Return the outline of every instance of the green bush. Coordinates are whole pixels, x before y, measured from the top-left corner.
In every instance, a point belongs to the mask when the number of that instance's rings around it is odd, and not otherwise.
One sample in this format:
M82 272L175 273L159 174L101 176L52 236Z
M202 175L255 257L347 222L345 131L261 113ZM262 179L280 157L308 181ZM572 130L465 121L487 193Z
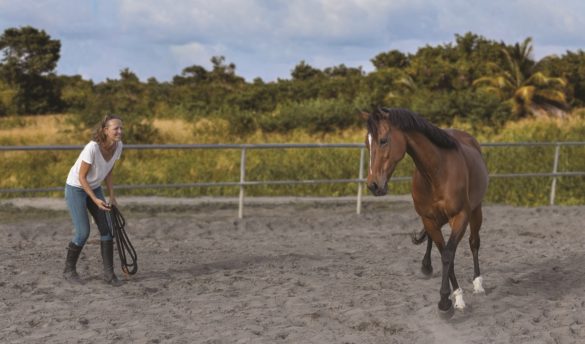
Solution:
M287 103L278 107L274 112L265 114L258 119L258 125L261 130L265 132L287 132L296 129L305 129L310 133L324 133L347 128L361 124L357 109L353 102L332 100L317 99L300 102L292 103Z

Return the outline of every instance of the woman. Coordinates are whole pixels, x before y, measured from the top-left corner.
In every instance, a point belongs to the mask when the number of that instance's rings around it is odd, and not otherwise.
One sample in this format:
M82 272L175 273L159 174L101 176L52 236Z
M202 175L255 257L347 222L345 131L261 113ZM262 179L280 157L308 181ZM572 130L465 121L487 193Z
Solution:
M74 236L68 247L64 275L65 279L71 282L84 284L76 270L76 264L81 251L89 236L90 228L88 212L92 215L100 233L101 256L103 260L104 280L111 285L118 286L123 283L114 275L113 262L113 240L105 213L110 210L110 204L118 205L114 195L112 170L115 163L121 156L123 144L121 140L123 127L121 119L114 115L107 115L95 128L92 139L84 148L70 171L66 181L65 194L66 203L69 209L74 227ZM106 202L101 186L104 179L108 189L110 203Z

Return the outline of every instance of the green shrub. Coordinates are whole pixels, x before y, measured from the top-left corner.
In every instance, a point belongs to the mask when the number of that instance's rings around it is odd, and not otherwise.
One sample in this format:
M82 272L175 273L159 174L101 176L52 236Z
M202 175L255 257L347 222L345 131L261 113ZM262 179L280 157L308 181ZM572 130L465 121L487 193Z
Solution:
M357 109L352 102L332 100L316 99L301 102L291 103L287 103L278 107L274 112L265 114L259 117L259 128L266 132L285 132L296 129L305 129L310 133L324 133L359 125L360 121Z

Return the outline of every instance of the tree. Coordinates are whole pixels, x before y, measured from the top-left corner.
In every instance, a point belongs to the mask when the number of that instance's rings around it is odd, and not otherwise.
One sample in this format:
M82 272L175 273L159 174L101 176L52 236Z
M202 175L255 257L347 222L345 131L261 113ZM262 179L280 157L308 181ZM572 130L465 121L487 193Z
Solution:
M571 98L569 100L574 107L581 107L585 105L585 53L582 49L575 52L568 51L560 57L554 56L548 56L540 61L539 64L544 71L549 75L553 76L561 77L567 80L567 96Z
M292 79L297 81L304 80L308 80L322 75L322 72L320 70L313 67L307 64L303 59L299 64L295 66L291 73Z
M59 84L54 74L55 69L60 56L61 41L51 39L45 31L26 26L19 29L15 28L8 28L0 37L0 50L3 56L0 65L0 78L15 90L16 94L13 99L15 111L20 114L31 113L42 113L59 110L61 108Z
M124 122L124 137L126 142L133 143L150 143L155 142L158 138L158 131L153 125L153 99L147 96L147 86L140 82L139 78L131 71L127 67L121 71L119 80L114 80L108 79L104 82L95 86L95 91L92 97L87 101L86 105L78 114L76 118L79 122L78 125L83 128L89 128L100 120L105 115L114 113L121 116Z
M487 92L497 94L501 100L507 102L512 110L512 114L517 118L543 111L547 113L561 113L568 108L565 90L567 83L563 78L547 76L538 70L539 64L532 59L532 40L529 36L523 43L517 43L511 47L506 47L501 50L506 62L503 66L492 64L495 76L485 76L475 80L473 85Z
M328 67L323 70L324 75L331 77L360 77L364 75L364 72L361 67L355 68L348 67L341 63L340 65L332 67Z
M8 81L17 81L18 76L23 74L28 75L38 75L45 76L54 71L60 56L60 50L61 46L60 41L51 39L42 29L41 31L29 26L27 26L19 29L13 28L8 28L0 38L0 50L3 54L2 67L5 76L9 78Z
M497 42L489 40L481 36L469 32L463 35L455 35L456 46L455 47L458 58L457 57L456 67L458 71L458 75L454 82L454 87L461 90L462 89L470 88L475 80L485 75L488 75L491 71L488 66L487 62L491 61L495 64L501 65L505 63L501 50L505 48L505 44L501 42Z
M386 68L397 68L401 69L407 67L409 64L409 57L401 52L397 50L391 50L391 51L379 54L374 57L371 61L377 70L380 70Z
M93 96L94 90L93 91L94 86L92 81L85 80L79 75L72 76L60 76L59 80L61 91L61 98L63 102L65 111L68 112L78 112L82 110L89 99Z
M234 63L226 64L224 56L215 56L211 58L212 67L212 71L210 73L211 79L215 82L220 82L230 84L239 84L244 83L244 79L236 75L236 66Z
M205 82L210 80L209 72L203 67L198 65L194 65L189 67L184 68L180 76L175 76L173 79L173 84L178 85L183 85L191 83L200 83Z
M411 57L409 65L405 70L421 88L427 88L434 91L448 91L454 89L454 82L458 80L459 72L457 65L459 59L459 55L456 49L449 45L434 47L426 46L419 49L415 55Z

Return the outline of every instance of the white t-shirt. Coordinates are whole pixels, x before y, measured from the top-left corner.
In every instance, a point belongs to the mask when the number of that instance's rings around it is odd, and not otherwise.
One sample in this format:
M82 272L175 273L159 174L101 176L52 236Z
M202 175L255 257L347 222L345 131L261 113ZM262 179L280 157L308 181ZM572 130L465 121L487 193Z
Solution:
M69 185L81 188L83 188L79 181L79 173L82 160L83 161L91 165L91 166L87 175L87 181L92 189L99 187L113 167L115 162L120 158L122 151L123 143L118 140L116 149L112 157L109 161L106 161L101 153L98 142L91 141L84 147L77 160L70 170L66 183Z

